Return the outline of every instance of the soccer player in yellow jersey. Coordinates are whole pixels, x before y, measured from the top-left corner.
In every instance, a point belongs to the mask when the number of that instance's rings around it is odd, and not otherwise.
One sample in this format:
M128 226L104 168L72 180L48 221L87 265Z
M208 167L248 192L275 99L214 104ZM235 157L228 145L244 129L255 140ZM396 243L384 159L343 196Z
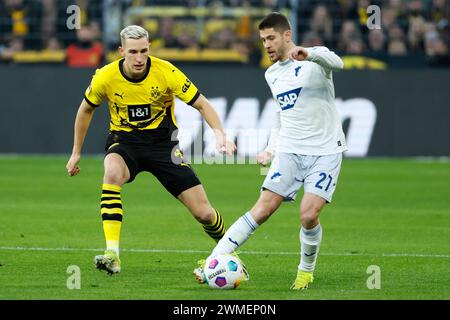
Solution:
M215 133L217 149L222 153L233 154L236 148L235 144L227 140L220 120L215 110L208 101L185 75L171 63L149 55L150 42L148 32L140 26L132 25L121 30L121 45L119 49L123 58L113 62L96 71L78 110L75 122L73 152L66 166L69 176L75 176L80 172L79 165L82 146L95 109L104 101L108 102L111 119L109 133L105 149L104 172L101 200L101 212L106 243L106 250L104 254L96 256L94 260L97 268L111 274L120 272L119 242L122 218L121 188L126 183L132 182L139 172L147 171L153 174L168 191L188 208L191 213L203 226L206 233L218 242L225 232L222 216L210 204L201 183L189 164L185 162L174 132L177 128L174 113L174 96L198 110Z

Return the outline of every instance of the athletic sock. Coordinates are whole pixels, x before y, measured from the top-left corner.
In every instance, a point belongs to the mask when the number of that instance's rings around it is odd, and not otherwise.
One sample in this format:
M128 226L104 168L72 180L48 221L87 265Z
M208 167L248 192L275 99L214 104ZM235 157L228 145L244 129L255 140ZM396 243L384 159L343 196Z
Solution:
M106 250L113 250L119 256L119 245L120 235L123 213L121 198L120 191L121 193L121 187L116 185L106 184L102 184L101 208L101 212L103 224L103 228L106 241Z
M228 230L223 237L218 243L212 252L211 256L222 254L228 254L232 253L246 241L249 237L259 226L255 221L249 212L239 218Z
M213 207L214 216L213 223L209 224L203 224L203 228L206 233L213 239L217 242L222 238L225 233L225 231L223 219L219 212L215 209Z
M300 263L298 269L309 272L313 272L315 268L316 263L322 238L322 228L320 224L311 229L306 229L302 227L300 231L301 252L300 253Z

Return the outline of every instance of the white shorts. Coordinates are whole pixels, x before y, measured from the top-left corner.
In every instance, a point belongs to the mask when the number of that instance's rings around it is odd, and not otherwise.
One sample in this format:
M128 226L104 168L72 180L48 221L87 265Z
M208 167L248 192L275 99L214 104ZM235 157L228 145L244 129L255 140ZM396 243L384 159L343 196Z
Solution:
M299 189L304 186L305 192L313 193L323 198L328 202L331 202L338 178L342 161L342 153L320 156L301 155L288 153L277 153L273 160L267 176L263 183L261 190L267 189L284 197L285 201L294 201Z

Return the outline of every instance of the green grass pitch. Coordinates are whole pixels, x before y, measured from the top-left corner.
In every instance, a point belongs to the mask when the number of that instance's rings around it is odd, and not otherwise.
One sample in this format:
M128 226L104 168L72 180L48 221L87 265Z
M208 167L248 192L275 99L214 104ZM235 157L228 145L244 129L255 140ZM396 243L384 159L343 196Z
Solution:
M141 173L133 183L123 187L124 220L121 239L122 273L111 278L93 268L93 256L102 252L104 243L99 206L100 189L103 171L102 157L83 157L81 164L81 175L70 178L65 172L66 157L24 157L2 156L0 160L0 299L135 299L164 300L245 299L279 300L324 299L450 299L450 163L436 160L394 159L345 159L333 202L322 211L323 240L313 283L307 291L295 292L288 290L297 272L299 243L299 198L295 203L283 205L266 224L260 227L242 248L241 257L246 263L252 278L237 289L228 291L212 290L195 282L191 273L198 259L206 257L214 245L184 207L176 200L148 173ZM258 197L259 188L264 178L257 165L194 165L212 204L222 212L227 227L250 208ZM67 289L67 267L77 265L81 273L81 289ZM367 288L368 266L379 266L381 274L381 289Z

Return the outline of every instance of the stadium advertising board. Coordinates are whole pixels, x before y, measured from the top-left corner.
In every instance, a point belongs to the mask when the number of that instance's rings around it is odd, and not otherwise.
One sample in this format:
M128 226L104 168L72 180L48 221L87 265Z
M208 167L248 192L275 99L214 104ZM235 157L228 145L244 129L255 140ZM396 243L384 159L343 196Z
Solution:
M336 93L336 106L342 121L348 144L347 157L386 156L450 156L450 110L449 105L450 93L447 87L450 82L450 73L444 70L402 70L390 71L347 71L334 74ZM73 137L73 119L93 72L91 69L71 69L56 67L5 67L0 72L9 75L1 80L3 103L1 107L8 117L2 117L1 128L0 153L69 153ZM273 113L277 107L264 80L264 69L237 66L197 65L179 65L200 90L215 106L229 135L235 136L238 146L238 156L251 158L266 145L272 123ZM202 121L199 112L177 100L175 112L179 129L179 139L186 154L203 159L213 152L213 135ZM87 137L84 152L96 154L102 153L109 122L106 103L97 110Z

